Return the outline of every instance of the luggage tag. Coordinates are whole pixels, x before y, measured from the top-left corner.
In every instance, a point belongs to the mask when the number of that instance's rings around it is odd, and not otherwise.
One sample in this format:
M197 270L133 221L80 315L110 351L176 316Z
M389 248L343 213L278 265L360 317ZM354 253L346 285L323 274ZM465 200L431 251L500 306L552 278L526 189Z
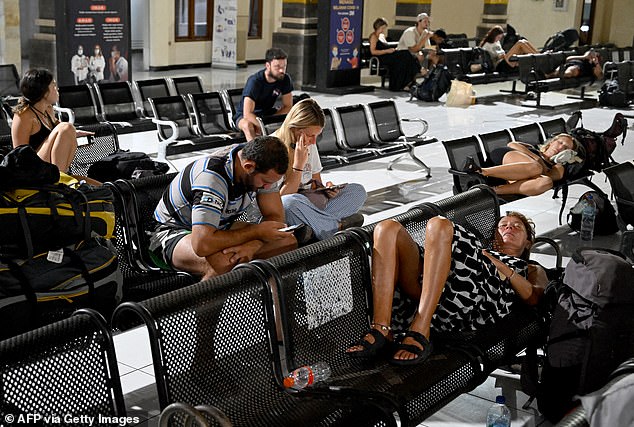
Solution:
M63 260L64 253L63 249L57 249L59 250L49 251L47 255L47 260L50 262L54 263L61 264Z

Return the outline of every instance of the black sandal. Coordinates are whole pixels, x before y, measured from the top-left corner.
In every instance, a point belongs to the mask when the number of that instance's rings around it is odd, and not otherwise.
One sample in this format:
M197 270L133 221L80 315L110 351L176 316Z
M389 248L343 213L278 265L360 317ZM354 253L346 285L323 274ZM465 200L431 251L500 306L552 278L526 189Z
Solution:
M351 345L349 348L357 346L364 347L360 350L354 351L346 351L347 355L354 358L372 358L378 356L386 350L391 341L377 329L372 328L360 339ZM369 334L374 338L374 342L371 343L364 338ZM388 333L391 328L387 328Z
M433 349L433 347L429 340L423 335L417 332L409 330L404 334L403 338L410 337L423 346L423 348L409 344L403 344L402 341L395 345L396 350L395 353L401 350L408 351L418 357L411 359L399 359L391 358L390 363L401 366L414 365L424 362L430 355Z

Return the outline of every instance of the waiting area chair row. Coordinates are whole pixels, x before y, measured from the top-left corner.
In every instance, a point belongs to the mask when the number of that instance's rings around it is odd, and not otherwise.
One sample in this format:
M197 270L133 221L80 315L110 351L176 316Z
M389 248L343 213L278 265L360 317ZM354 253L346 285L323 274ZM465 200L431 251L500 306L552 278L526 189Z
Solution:
M542 340L546 321L537 311L520 309L481 332L435 337L435 354L419 365L408 367L393 366L385 360L364 361L347 357L343 350L369 329L371 306L371 254L373 225L343 232L331 238L267 260L240 265L229 273L139 302L124 302L114 311L112 327L143 323L148 331L161 410L173 402L216 406L236 425L322 425L397 426L415 426L459 395L480 385L492 370L512 360L519 351ZM76 316L0 343L3 412L50 414L65 413L126 416L110 334L97 314L80 311ZM424 203L393 219L402 223L419 245L424 243L426 222L439 213L479 235L487 245L499 219L499 200L489 188L481 186L433 204ZM330 365L333 377L324 383L300 391L283 389L283 378L294 368L324 360ZM22 387L26 380L33 386Z
M128 82L110 82L104 81L93 84L85 84L59 87L60 98L59 105L72 111L69 117L62 117L78 126L94 124L107 121L113 122L122 133L151 130L154 126L149 119L153 115L148 100L152 97L170 96L182 94L186 95L190 93L204 93L202 82L198 76L191 77L161 78Z
M494 166L491 160L491 154L496 148L505 147L510 141L519 141L537 146L543 143L551 136L568 131L564 118L558 118L545 121L532 123L516 127L451 140L447 140L442 142L447 154L450 165L450 172L453 176L453 190L454 194L462 193L473 185L485 183L492 185L499 185L499 179L493 178L478 177L461 171L470 156L476 164L481 167ZM563 179L554 183L554 190L553 198L557 197L559 191L561 191L561 206L559 214L559 223L561 219L568 195L568 185L579 184L585 185L604 195L602 190L591 181L593 174L590 170L578 176ZM504 201L514 200L522 196L505 196Z

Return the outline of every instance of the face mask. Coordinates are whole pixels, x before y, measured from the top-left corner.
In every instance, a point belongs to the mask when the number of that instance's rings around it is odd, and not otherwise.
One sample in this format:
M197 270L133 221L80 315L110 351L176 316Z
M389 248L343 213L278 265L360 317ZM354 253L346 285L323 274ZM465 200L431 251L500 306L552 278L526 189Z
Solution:
M82 49L78 49L77 53L79 54L77 55L83 55L83 50Z
M115 51L111 52L111 57L114 58L115 56L115 52L113 52Z
M99 55L100 54L100 50L99 49L95 49L94 51L95 55Z

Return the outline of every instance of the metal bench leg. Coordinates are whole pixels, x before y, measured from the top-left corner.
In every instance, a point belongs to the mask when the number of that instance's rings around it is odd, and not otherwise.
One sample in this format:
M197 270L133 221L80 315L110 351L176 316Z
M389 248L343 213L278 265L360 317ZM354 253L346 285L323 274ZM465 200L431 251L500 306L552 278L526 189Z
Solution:
M393 165L402 160L406 156L408 156L425 171L427 172L426 177L431 179L431 169L419 158L413 153L414 149L413 148L406 153L402 155L391 161L388 165L387 170L393 170Z

